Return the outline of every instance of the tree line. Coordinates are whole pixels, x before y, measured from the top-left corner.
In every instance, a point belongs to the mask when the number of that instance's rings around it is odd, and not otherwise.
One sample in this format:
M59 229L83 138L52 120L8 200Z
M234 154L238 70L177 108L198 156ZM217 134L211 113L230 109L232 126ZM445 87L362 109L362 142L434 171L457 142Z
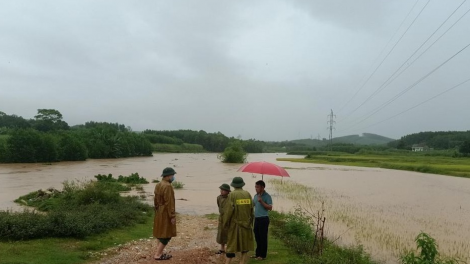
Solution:
M113 158L139 156L152 156L152 146L148 139L142 134L134 133L127 127L123 125L104 122L88 122L83 125L71 127L63 120L59 111L52 109L38 109L38 113L31 121L15 115L10 115L0 112L0 162L46 162L86 160L88 158Z
M226 137L222 132L208 133L202 130L198 131L188 130L175 130L171 131L167 130L163 130L159 131L155 130L145 130L143 133L151 143L176 144L190 143L191 144L200 144L206 151L213 152L223 152L228 146L234 142L238 142L245 151L249 153L263 153L265 146L265 142L253 139L243 140L232 137Z
M17 115L9 115L0 111L0 162L45 162L86 160L88 158L114 158L138 156L152 156L153 144L163 144L180 145L187 143L201 145L207 152L222 152L233 143L238 143L247 153L261 153L265 148L265 142L252 139L244 140L226 136L220 132L208 133L204 131L182 130L168 131L146 130L140 133L133 132L131 128L122 124L90 121L80 125L70 126L64 121L61 113L54 109L38 109L38 114L29 120Z

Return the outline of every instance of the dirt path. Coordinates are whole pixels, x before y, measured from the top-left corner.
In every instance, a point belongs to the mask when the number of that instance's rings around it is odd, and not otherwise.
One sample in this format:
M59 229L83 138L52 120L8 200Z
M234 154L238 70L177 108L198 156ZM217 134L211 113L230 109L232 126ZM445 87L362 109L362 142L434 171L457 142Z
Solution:
M172 239L168 245L165 251L173 256L170 260L162 261L157 261L153 259L157 243L157 239L149 238L134 241L112 248L100 253L103 257L98 261L93 262L90 264L145 264L164 263L181 264L185 263L202 264L220 264L224 262L224 255L216 255L215 253L218 249L219 245L215 241L217 229L217 220L213 220L200 216L178 215L177 220L177 224L178 236Z

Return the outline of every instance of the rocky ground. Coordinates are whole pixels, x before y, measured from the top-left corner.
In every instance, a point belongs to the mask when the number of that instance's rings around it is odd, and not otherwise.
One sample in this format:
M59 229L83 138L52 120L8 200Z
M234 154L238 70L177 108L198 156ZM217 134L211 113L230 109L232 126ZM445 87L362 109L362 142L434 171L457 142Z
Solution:
M173 256L170 260L160 260L158 261L153 258L158 240L151 238L147 238L129 242L123 245L119 245L104 252L100 252L100 260L94 262L91 264L137 264L164 263L181 264L185 263L198 264L219 264L224 263L225 256L215 254L219 247L215 240L217 229L217 220L213 220L200 216L178 215L177 220L177 237L174 237L167 246L165 251Z

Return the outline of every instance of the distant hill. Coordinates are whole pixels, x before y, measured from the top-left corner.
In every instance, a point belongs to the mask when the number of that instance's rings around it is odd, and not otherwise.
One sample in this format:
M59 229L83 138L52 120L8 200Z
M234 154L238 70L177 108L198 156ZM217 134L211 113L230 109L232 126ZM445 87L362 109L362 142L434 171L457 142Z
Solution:
M390 143L389 146L404 149L411 149L412 145L417 144L422 144L428 147L436 149L450 149L458 147L462 145L466 141L470 141L470 130L466 131L430 131L415 133L404 136L399 139L395 141Z
M344 143L360 145L383 145L396 140L391 138L369 133L364 133L361 135L351 135L340 137L333 138L333 143ZM299 144L303 144L307 146L315 147L324 146L328 144L328 140L308 139L300 139L298 140L292 140L291 142Z

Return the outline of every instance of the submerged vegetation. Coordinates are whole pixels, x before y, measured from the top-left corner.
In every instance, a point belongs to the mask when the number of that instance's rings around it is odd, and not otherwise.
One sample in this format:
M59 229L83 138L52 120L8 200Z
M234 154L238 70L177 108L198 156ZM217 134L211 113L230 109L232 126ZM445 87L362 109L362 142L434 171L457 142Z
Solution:
M142 202L136 197L123 197L119 193L131 189L117 182L105 181L91 181L85 183L65 182L61 191L52 189L45 191L40 191L33 192L19 198L16 202L36 208L36 210L26 209L22 212L0 211L0 239L5 240L19 240L57 237L67 237L80 238L101 233L121 227L132 226L136 224L146 222L152 211L150 206Z
M145 179L146 178L140 177L138 173L132 173L132 174L128 176L124 176L120 175L117 179L113 178L112 174L104 175L99 174L94 176L99 182L116 182L130 184L146 184L150 183Z
M236 142L233 142L233 143L229 145L219 157L223 163L242 163L246 162L247 153L245 152L240 143Z
M309 187L292 181L283 181L275 179L270 179L269 183L272 189L276 191L276 195L292 201L297 205L296 210L300 216L308 218L301 222L310 222L310 226L316 228L317 212L324 213L326 220L326 226L333 225L344 231L340 231L339 237L328 237L335 240L346 235L349 239L353 238L357 245L363 244L365 250L377 250L374 255L378 252L386 253L387 258L394 257L398 260L409 248L413 247L413 235L418 232L414 226L415 223L424 228L435 231L443 228L441 222L432 222L428 219L424 218L417 218L413 214L407 215L405 211L401 212L397 215L392 210L392 214L386 214L380 209L366 207L351 200L346 196L337 197L337 194L327 194L316 188ZM448 247L444 248L443 256L454 256L461 259L468 259L469 244L460 239L446 239L446 243ZM464 262L448 262L448 264L459 263L466 263ZM338 234L330 234L330 236L337 236ZM429 250L429 245L424 246ZM427 262L416 262L419 263L429 263ZM283 230L288 230L288 228L283 228Z
M310 152L304 159L292 158L281 158L277 160L299 162L327 164L353 166L368 167L374 167L401 170L447 175L462 177L470 177L470 164L468 158L455 158L443 156L435 156L430 153L389 153L357 154L340 153L330 152Z
M170 184L172 185L174 189L181 189L183 188L185 184L179 181L174 181Z

